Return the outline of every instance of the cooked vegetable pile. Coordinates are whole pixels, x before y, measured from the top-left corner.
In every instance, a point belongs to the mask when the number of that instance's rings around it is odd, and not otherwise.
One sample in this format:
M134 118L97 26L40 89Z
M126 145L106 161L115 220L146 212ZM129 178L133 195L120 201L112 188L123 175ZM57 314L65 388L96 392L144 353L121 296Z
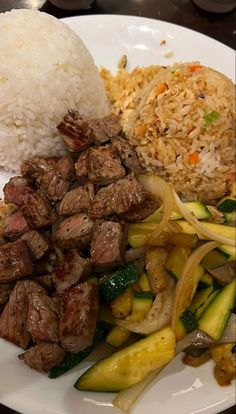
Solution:
M0 280L0 336L26 350L18 357L32 368L56 378L80 363L103 341L110 345L111 354L93 365L79 377L74 386L79 390L119 393L113 403L127 413L140 394L164 367L181 351L185 352L183 362L196 367L212 358L215 362L215 377L220 385L229 384L235 376L235 316L233 312L236 297L235 260L235 213L236 209L235 188L215 205L205 205L200 202L183 203L170 185L156 175L145 175L135 151L123 137L117 118L113 116L84 123L78 112L70 110L58 127L68 149L68 155L62 158L36 158L22 162L21 176L11 178L4 188L5 202L1 211Z

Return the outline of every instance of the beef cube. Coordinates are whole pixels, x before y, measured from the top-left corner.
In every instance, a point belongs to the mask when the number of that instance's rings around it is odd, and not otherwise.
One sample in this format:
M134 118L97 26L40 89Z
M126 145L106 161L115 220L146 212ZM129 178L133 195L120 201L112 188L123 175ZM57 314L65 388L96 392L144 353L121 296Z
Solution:
M157 209L158 205L156 198L148 191L146 191L146 196L144 200L141 204L132 207L131 209L124 213L119 216L121 218L127 221L133 222L137 222L138 221L143 220L152 214Z
M29 295L28 318L27 327L32 337L33 341L38 342L45 341L58 343L59 325L59 319L56 311L54 305L54 301L47 294L40 292L34 292Z
M103 270L115 267L124 264L125 255L126 235L126 231L125 227L121 223L109 221L103 221L101 220L96 223L94 231L94 234L91 245L91 260L93 265L99 270Z
M8 238L13 241L19 238L31 228L29 226L21 211L17 212L12 214L13 215L7 216L4 220L4 236Z
M90 216L96 218L100 218L108 216L114 214L118 215L131 210L135 206L142 204L145 200L147 195L147 191L139 183L136 179L132 173L126 177L110 185L105 188L100 189L97 193L92 203L89 213Z
M89 218L86 214L80 213L67 218L62 221L54 235L54 240L57 245L62 248L67 249L76 248L81 248L85 247L89 245L92 239L94 223Z
M57 293L61 294L67 289L72 286L76 285L81 279L89 275L91 268L90 260L82 258L76 250L74 249L68 251L65 258L65 262L60 266L56 268L55 273L55 282Z
M50 243L48 239L42 234L35 230L30 230L21 237L21 238L26 244L30 252L31 256L34 260L38 260L40 259L47 254L50 250Z
M126 174L125 170L121 164L120 158L118 156L115 150L108 146L103 147L90 148L88 152L87 161L88 177L91 182L96 183L100 185L106 185L111 183L119 179L124 177Z
M87 163L87 159L88 151L85 151L79 156L77 161L75 165L76 171L76 175L77 179L80 183L84 183L87 179L88 174Z
M24 193L25 189L25 188L29 186L31 182L29 179L20 177L21 176L16 176L11 178L7 184L5 185L3 189L5 202L12 203L16 204L16 205L20 206L20 196Z
M80 187L78 187L68 192L63 198L60 204L59 210L59 214L62 215L71 215L89 210L92 201L94 197L94 189L93 184L89 183L84 186Z
M0 284L0 309L2 309L2 305L4 305L8 299L9 296L14 287L14 283L7 283L3 284ZM1 314L1 310L0 312Z
M48 372L55 366L59 364L63 360L65 355L65 351L57 344L45 342L40 342L42 343L37 344L18 356L19 359L22 360L31 368L44 373Z
M112 141L113 146L117 151L122 161L125 166L130 172L134 172L135 174L139 174L144 172L144 168L142 166L136 151L128 141L119 137L115 137Z
M57 172L57 171L53 169L49 170L49 171L38 176L36 180L39 187L44 190L50 200L54 201L54 202L59 200L67 193L70 184L69 181L65 181Z
M5 244L0 246L0 283L9 282L14 281L18 279L32 274L33 269L33 265L31 261L29 252L27 247L25 243L21 240L17 240L17 241Z
M97 285L92 282L84 282L65 291L62 301L62 312L59 325L59 335L61 342L63 348L69 352L76 353L83 350L89 346L92 345L95 331L98 312L98 292Z
M31 159L23 161L21 164L21 173L23 177L30 177L35 179L36 178L41 174L45 173L52 169L55 169L57 161L57 158L53 157L45 158L38 156L36 156Z
M108 141L112 138L116 136L120 133L122 129L117 116L111 115L100 119L95 119L87 121L88 125L92 130L94 135L95 141L97 145L104 143Z
M44 292L44 289L35 283L27 280L28 281L18 281L10 295L9 299L4 308L0 318L0 337L5 339L25 349L27 348L31 338L30 334L27 329L28 307L28 298L29 294L33 292L38 291Z
M64 142L70 152L73 153L81 152L88 148L94 141L94 137L92 131L84 121L78 111L74 110L69 110L64 117L62 122L56 127L62 135L64 140Z
M24 193L20 198L21 200L21 210L23 214L31 228L35 228L46 227L52 224L56 219L56 214L51 205L49 201L45 195L39 191L34 191L28 188L27 188Z
M75 168L74 163L70 156L64 156L63 158L59 159L56 165L56 169L60 177L61 177L66 181L72 181L75 176Z

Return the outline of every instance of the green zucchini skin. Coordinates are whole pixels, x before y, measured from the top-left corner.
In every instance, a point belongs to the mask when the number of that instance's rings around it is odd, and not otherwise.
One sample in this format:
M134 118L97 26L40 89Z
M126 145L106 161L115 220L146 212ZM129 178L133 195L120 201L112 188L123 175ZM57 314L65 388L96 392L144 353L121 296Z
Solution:
M236 199L232 197L225 197L218 203L217 208L217 209L223 213L232 213L235 209L236 211Z
M106 279L100 283L99 288L102 296L107 302L113 299L120 294L129 287L138 281L139 277L138 271L136 267L133 263L128 263L127 265L122 267L116 271L110 276Z

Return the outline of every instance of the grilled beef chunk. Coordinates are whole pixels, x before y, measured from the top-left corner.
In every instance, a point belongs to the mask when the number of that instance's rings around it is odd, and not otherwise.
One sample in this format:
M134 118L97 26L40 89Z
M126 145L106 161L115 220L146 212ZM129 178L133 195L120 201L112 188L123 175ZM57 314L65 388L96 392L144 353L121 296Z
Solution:
M21 205L21 210L28 223L30 227L35 228L46 227L53 223L56 219L56 214L52 207L52 206L46 196L42 192L38 191L34 191L29 188L26 188L24 194L20 197Z
M61 177L66 181L71 181L75 176L75 167L73 161L70 156L65 156L61 158L60 158L57 163L56 168L59 175Z
M21 238L26 244L30 252L31 256L33 260L38 260L40 259L47 254L50 250L50 244L48 239L42 234L35 230L30 230L21 237Z
M119 137L115 137L112 141L113 146L117 151L123 163L128 170L137 174L143 173L144 171L136 151L128 141Z
M81 116L78 111L74 110L69 110L64 117L62 122L56 127L62 135L64 140L65 144L70 152L74 153L81 152L88 148L89 146L93 144L94 138L93 134L91 130L88 126L86 122L83 121Z
M9 282L16 280L25 276L31 275L33 270L33 265L31 261L29 252L27 247L23 240L17 240L17 241L5 244L0 246L0 283Z
M123 179L122 179L106 187L99 190L96 195L89 211L89 216L96 218L100 218L115 214L119 215L125 212L129 211L136 206L140 205L146 200L148 192L139 183L136 179L133 174L130 174Z
M58 364L64 359L65 351L57 344L45 342L40 342L42 343L37 344L18 356L19 359L24 361L29 367L36 370L40 372L48 372L52 368Z
M48 291L50 292L54 290L55 290L54 275L53 273L49 274L36 276L33 277L33 280Z
M98 220L95 226L93 239L91 245L91 260L93 265L100 270L115 267L123 264L125 256L126 232L125 227L121 223L109 221Z
M54 202L59 200L67 193L70 184L69 181L65 181L57 172L56 170L52 169L47 172L38 176L37 178L37 182L38 186L44 190L50 200L54 201Z
M98 292L96 284L91 282L84 282L65 291L62 301L62 313L59 326L59 334L61 342L63 348L73 353L76 353L83 350L92 344L94 336L96 325L98 310Z
M157 209L158 205L156 198L150 193L150 192L146 191L146 197L143 202L139 205L132 207L131 209L124 213L119 216L121 218L128 221L134 222L138 221L143 220L153 213Z
M91 182L96 183L102 185L106 185L111 183L119 179L124 177L126 173L117 154L115 150L108 146L102 147L93 147L88 150L87 161L88 177Z
M72 286L76 285L82 278L88 276L91 270L90 260L82 258L76 250L74 249L68 251L65 258L65 262L60 266L56 268L55 273L55 282L57 293L61 294L67 289Z
M77 247L82 248L88 246L92 239L94 223L89 218L86 214L80 213L67 218L62 221L54 235L54 239L57 245L62 248L69 249Z
M92 129L94 136L96 144L102 144L108 141L112 138L116 136L120 133L122 129L117 116L111 115L101 119L95 119L87 121L88 125Z
M29 179L18 176L15 176L10 179L8 183L4 186L3 190L4 194L4 198L5 202L12 203L16 204L16 205L20 206L20 197L24 192L26 187L27 187L32 183Z
M87 163L87 159L88 151L84 151L78 158L78 159L75 165L76 171L76 176L78 180L80 183L84 183L87 179L88 174Z
M80 187L78 187L68 192L63 198L60 204L59 210L59 214L62 215L71 215L85 211L88 211L90 207L92 201L94 197L94 191L93 184L89 183L84 186Z
M12 283L6 283L4 284L0 284L0 312L1 314L2 304L3 306L6 302L14 286L14 284Z
M21 173L23 177L30 177L35 179L36 178L41 174L45 173L52 169L55 169L57 161L57 158L53 157L45 158L38 156L36 156L31 159L26 160L21 163Z
M47 294L40 292L34 292L29 295L28 318L27 327L34 342L45 341L58 343L59 323L59 319L57 313L55 309L54 302Z
M28 306L28 297L30 293L38 291L39 292L44 292L44 289L36 283L32 281L27 280L25 281L18 281L10 295L9 299L4 308L0 318L0 337L5 339L25 349L26 349L30 341L31 337L29 332L27 328Z
M30 229L28 224L21 211L16 212L12 214L13 215L7 216L4 220L4 236L8 238L13 241L14 240L18 239L20 237Z

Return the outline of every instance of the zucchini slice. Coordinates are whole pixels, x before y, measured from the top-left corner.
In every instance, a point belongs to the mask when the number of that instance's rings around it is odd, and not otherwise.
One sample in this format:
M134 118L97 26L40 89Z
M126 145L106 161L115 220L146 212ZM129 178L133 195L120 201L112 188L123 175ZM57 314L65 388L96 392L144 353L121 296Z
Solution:
M225 265L229 256L227 253L222 251L217 248L215 248L215 249L211 251L205 256L201 262L202 266L203 266L207 269L215 269Z
M106 279L100 283L100 292L103 297L106 301L110 301L120 294L129 287L138 281L139 277L138 271L136 267L133 263L128 263L127 265L122 267L116 271Z
M217 209L223 213L230 213L236 210L236 199L232 197L225 197L218 203L217 208Z
M206 309L205 311L199 320L199 329L211 337L216 340L220 339L223 333L226 324L230 316L233 307L235 302L236 294L236 279L229 284L224 287Z
M175 355L175 335L170 327L166 327L159 331L146 337L104 359L96 363L81 375L74 385L76 389L86 391L111 392L116 392L129 387L139 382L148 375L148 373L167 364Z
M188 202L184 203L186 208L191 212L192 212L194 216L198 219L207 219L211 217L212 217L212 215L208 208L203 203L196 201L192 202ZM162 208L158 208L155 212L144 220L144 222L160 222L161 219L163 214ZM177 220L182 218L182 216L180 212L176 211L172 211L171 218L169 219L173 220Z
M114 347L118 347L122 345L129 337L131 334L131 332L127 330L117 326L114 326L108 334L105 340L107 344L114 346Z

